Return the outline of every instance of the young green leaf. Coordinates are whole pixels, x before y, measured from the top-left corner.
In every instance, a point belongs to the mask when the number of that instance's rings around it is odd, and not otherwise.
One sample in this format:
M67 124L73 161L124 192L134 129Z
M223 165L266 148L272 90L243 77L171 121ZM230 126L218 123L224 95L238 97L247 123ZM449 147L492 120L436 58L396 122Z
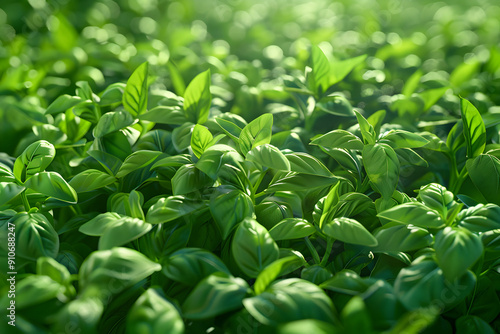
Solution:
M460 102L461 108L461 112L463 123L463 132L465 139L467 147L467 157L470 159L477 157L484 152L485 147L486 143L486 131L484 123L482 119L481 115L474 105L467 100L462 98Z
M330 79L329 84L330 86L339 82L345 78L355 67L364 62L367 56L366 53L365 55L361 55L353 58L347 59L340 61L335 61L330 64Z
M98 291L101 296L106 299L113 295L117 294L129 287L139 282L157 271L161 270L161 265L152 261L140 252L129 248L116 247L109 250L101 250L91 253L82 264L79 271L79 286L83 295L87 291Z
M24 183L26 187L47 196L52 197L61 201L76 204L78 200L77 194L75 190L61 177L61 175L55 172L41 172L34 175Z
M183 248L173 253L162 261L162 271L169 279L189 285L193 286L199 283L201 280L210 275L217 272L222 272L228 275L231 275L231 273L224 263L214 254L206 250L198 248Z
M288 160L290 164L290 170L297 173L331 177L332 173L328 169L321 161L313 156L306 153L300 152L293 152L285 155Z
M134 71L128 80L123 96L122 102L125 109L127 111L134 116L137 116L141 114L146 111L147 107L148 95L148 62L144 62Z
M483 246L480 237L466 229L462 228L457 228L447 227L436 234L434 249L435 247L437 261L445 276L450 282L463 275L467 270L471 266L477 261L483 252Z
M232 243L231 249L235 260L239 268L249 277L256 278L265 267L279 258L279 249L267 230L254 219L246 218L240 224L235 233Z
M104 114L99 120L93 131L94 137L102 137L108 134L119 130L127 127L133 124L134 120L132 116L129 112L125 111L117 111L115 112L109 112Z
M197 158L200 158L203 153L212 143L213 137L210 131L205 127L197 123L193 129L191 137L191 142L190 142L193 152Z
M151 164L162 155L162 152L156 151L140 150L133 153L126 158L116 174L116 178L122 178L132 172L145 167Z
M469 174L471 180L487 201L495 204L500 205L500 159L494 156L487 154L481 154L475 158L467 160L466 165L467 171Z
M209 69L197 75L188 85L184 93L184 107L186 118L191 122L199 124L203 124L207 121L212 98L210 91L210 86L211 76L210 69Z
M310 144L313 145L320 145L324 147L331 148L347 149L362 150L364 145L362 141L358 137L351 133L347 131L343 130L333 130L312 140Z
M373 127L360 113L355 110L355 114L357 118L361 133L365 144L375 144L377 138L376 133Z
M317 231L316 230L315 227L306 220L301 218L286 218L282 220L271 229L270 228L269 233L275 241L284 240L297 239L309 236Z
M184 196L171 196L167 198L161 198L153 205L149 209L146 216L146 222L153 224L165 223L186 215L190 214L204 207L206 205L203 202L190 199Z
M439 228L443 227L445 223L442 219L438 212L418 202L411 202L395 206L378 214L377 216L383 218L402 224L408 225L411 224L419 227L430 228Z
M69 185L78 193L92 191L104 187L113 183L116 181L116 178L108 174L98 170L94 169L88 169L76 175L70 180Z
M290 165L289 161L281 151L276 147L270 144L264 144L254 148L247 153L246 159L255 163L260 167L261 166L284 171L290 171Z
M365 145L362 151L363 163L367 174L371 182L378 192L385 198L390 198L396 188L399 178L400 163L394 150L386 144L379 143L373 144Z
M383 136L380 140L383 142L387 143L394 148L416 148L424 146L428 144L428 140L418 134L402 130L391 130Z
M348 243L371 247L377 246L378 242L376 238L361 224L357 221L353 219L349 218L342 217L340 218L334 218L333 221L327 221L323 224L322 228L322 232L328 236L335 239Z
M71 96L66 94L62 95L61 95L49 105L45 111L45 114L55 114L59 113L64 112L68 109L73 107L77 105L84 100L77 96Z
M18 181L24 182L35 174L44 171L53 160L56 152L54 146L50 143L44 140L40 140L28 146L16 160L14 164L13 173Z
M309 89L315 92L317 96L321 96L329 87L330 75L330 65L328 60L323 52L319 47L315 45L311 49L311 54L310 65L312 69L312 72L308 78L310 81Z
M18 185L14 183L0 182L0 207L6 203L13 199L18 195L25 190L25 187L23 186Z
M332 176L333 177L327 177L315 175L301 174L288 174L280 178L271 184L266 191L270 193L280 191L303 191L310 190L316 188L324 188L329 186L337 182L340 178Z
M292 278L274 282L266 290L266 291L256 296L244 299L243 304L248 312L261 323L272 326L293 321L305 319L316 319L330 323L335 320L335 313L333 304L330 298L316 285L310 282L296 278Z
M188 319L208 319L242 307L242 300L246 297L250 290L246 281L240 278L236 278L224 273L216 273L207 277L198 284L187 297L182 305L183 316Z
M294 264L301 265L305 263L304 259L297 256L289 256L276 260L267 266L258 276L255 282L254 287L255 293L258 295L265 291L269 284L273 282L282 272L285 267Z
M433 239L427 230L411 225L402 225L394 223L390 223L385 225L374 233L374 235L378 242L378 246L373 251L386 252L405 252L417 250L431 245Z
M183 110L177 106L157 106L137 116L141 120L148 121L161 124L178 125L182 125L188 121Z
M240 134L239 139L239 143L241 152L245 155L252 149L260 145L269 144L271 140L272 132L273 118L272 114L263 114L254 120L244 127Z
M164 298L157 292L153 289L149 287L137 300L130 309L126 319L127 323L126 328L128 334L132 334L139 333L146 328L149 330L149 333L158 333L183 334L185 331L184 323L176 307Z

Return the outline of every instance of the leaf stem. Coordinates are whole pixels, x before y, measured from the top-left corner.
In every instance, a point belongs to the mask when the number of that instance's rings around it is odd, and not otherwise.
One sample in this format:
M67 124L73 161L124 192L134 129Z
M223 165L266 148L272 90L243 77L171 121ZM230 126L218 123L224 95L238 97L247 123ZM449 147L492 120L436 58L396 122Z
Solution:
M320 266L324 267L326 266L332 250L333 246L335 240L333 238L327 237L327 245L325 251L325 253L320 263Z
M319 254L317 252L315 248L312 244L308 237L305 237L304 239L307 246L316 264L320 264L321 261L320 260Z
M21 196L26 212L28 212L31 208L29 204L29 202L27 198L26 191L27 190L25 190L21 192Z

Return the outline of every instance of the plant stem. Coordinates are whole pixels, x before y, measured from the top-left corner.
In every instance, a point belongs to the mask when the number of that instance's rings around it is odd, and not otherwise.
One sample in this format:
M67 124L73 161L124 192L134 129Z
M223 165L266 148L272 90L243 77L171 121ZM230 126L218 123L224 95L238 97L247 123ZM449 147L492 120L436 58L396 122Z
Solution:
M21 194L21 196L26 212L28 212L31 208L29 204L29 202L27 198L26 191L25 189Z
M315 248L312 244L308 237L305 237L304 239L307 246L316 264L320 264L321 261L320 260L319 254L317 252Z
M333 238L327 237L327 245L325 251L325 253L320 263L321 266L324 267L326 266L332 250L333 246L335 240Z
M255 194L258 189L258 187L259 187L267 172L267 170L265 171L263 171L260 175L253 188L253 193Z

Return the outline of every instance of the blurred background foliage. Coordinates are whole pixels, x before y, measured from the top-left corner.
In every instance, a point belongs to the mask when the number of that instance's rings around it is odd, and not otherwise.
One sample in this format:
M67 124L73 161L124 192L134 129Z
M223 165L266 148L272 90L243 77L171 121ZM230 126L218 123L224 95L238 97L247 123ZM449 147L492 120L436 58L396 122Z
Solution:
M0 11L0 131L10 139L0 142L0 150L13 155L13 143L27 133L48 105L62 94L74 94L77 81L88 81L94 92L100 92L110 84L125 81L139 64L148 60L152 69L152 90L167 90L181 96L186 85L195 75L208 68L212 70L213 107L223 112L231 111L249 120L281 102L293 106L289 95L282 90L288 75L300 79L308 62L310 45L319 45L328 58L341 60L365 54L367 60L338 85L337 90L348 99L353 106L364 110L367 115L384 108L393 112L392 117L410 115L415 108L429 107L428 117L459 117L458 94L470 99L483 113L500 103L500 54L500 4L495 0L482 0L445 2L400 0L317 1L283 0L121 0L78 1L70 0L3 0ZM418 86L415 92L431 92L422 96L402 96L404 85L416 73ZM446 94L433 90L445 87ZM284 121L282 127L294 127Z

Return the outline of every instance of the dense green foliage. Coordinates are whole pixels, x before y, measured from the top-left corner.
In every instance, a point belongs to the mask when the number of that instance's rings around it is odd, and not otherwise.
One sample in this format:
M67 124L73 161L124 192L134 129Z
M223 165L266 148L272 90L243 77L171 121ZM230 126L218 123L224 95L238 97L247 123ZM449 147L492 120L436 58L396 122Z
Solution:
M378 1L220 0L190 1L144 0L112 1L31 0L2 2L0 13L0 267L0 305L4 311L15 301L15 328L4 318L0 324L1 333L492 333L500 331L500 41L500 8L494 0L444 2L397 0ZM15 297L10 296L10 273L15 272Z

